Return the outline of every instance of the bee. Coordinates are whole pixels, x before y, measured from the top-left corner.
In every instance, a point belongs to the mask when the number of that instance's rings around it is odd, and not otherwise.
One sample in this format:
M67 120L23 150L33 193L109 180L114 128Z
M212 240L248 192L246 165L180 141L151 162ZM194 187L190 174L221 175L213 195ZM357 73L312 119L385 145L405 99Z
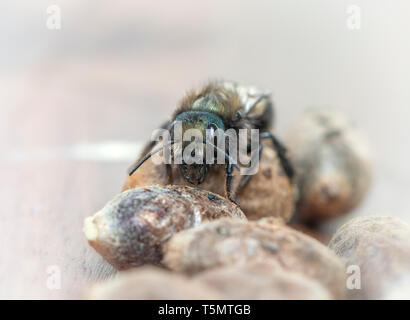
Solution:
M255 87L242 85L235 82L221 81L213 81L197 90L189 91L181 102L179 107L174 113L170 121L163 124L161 128L170 130L172 134L176 122L181 123L183 132L189 129L199 130L205 137L207 129L211 131L233 129L237 132L241 129L259 129L259 140L270 139L278 157L283 170L291 181L294 175L293 167L286 155L286 148L271 132L274 115L274 109L270 94L259 90ZM194 185L198 185L203 182L212 165L203 161L199 163L188 164L183 161L179 166L181 173L185 180ZM239 169L238 165L232 162L229 152L229 148L222 150L210 141L203 141L203 144L211 144L216 153L222 153L226 160L225 167L226 182L225 187L226 197L234 203L239 204L233 199L231 188L234 168ZM154 154L162 150L165 145L153 150L158 141L153 141L146 146L143 152L143 156L128 170L130 176L147 160ZM239 189L243 188L252 176L244 175L239 184ZM165 164L168 177L172 176L172 169L170 164ZM261 156L263 145L259 142L258 156ZM168 144L175 143L172 135ZM187 146L183 144L182 149Z

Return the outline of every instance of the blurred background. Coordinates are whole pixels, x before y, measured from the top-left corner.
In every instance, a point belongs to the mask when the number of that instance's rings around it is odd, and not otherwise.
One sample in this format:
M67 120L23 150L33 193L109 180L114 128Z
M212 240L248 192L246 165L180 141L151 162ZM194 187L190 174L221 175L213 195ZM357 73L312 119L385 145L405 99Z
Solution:
M88 282L110 277L114 271L87 244L82 234L82 220L97 211L120 190L128 167L138 154L138 148L150 137L152 130L169 117L186 90L211 78L225 78L272 90L277 113L276 127L280 137L304 109L314 106L339 109L366 134L372 145L374 157L374 180L372 188L364 203L354 212L332 223L332 228L357 215L394 215L409 222L410 160L409 142L410 94L410 2L381 0L237 1L125 1L91 0L85 1L1 0L0 5L0 243L0 298L80 298L84 287ZM61 29L47 29L47 7L57 4L61 14ZM361 15L360 29L350 29L348 23L350 5L359 6Z

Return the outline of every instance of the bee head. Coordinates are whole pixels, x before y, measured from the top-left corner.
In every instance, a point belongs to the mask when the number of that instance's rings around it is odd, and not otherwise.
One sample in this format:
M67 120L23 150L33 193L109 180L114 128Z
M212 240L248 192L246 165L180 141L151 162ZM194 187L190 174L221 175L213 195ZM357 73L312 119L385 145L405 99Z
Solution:
M182 174L186 180L193 184L197 185L203 182L209 169L209 165L206 160L206 148L207 144L203 141L208 141L214 145L214 134L218 129L223 130L225 129L224 123L219 116L209 112L193 111L188 111L180 114L175 118L174 125L176 131L179 125L182 132L180 132L182 140L182 154L184 155L180 169ZM185 161L185 155L188 151L190 156L196 159L194 163ZM171 130L172 140L177 133L173 130Z
M186 134L187 130L193 129L197 131L198 135L202 135L203 139L207 138L206 137L206 133L207 129L210 134L215 131L219 129L224 131L225 127L223 122L221 118L217 115L209 112L195 111L188 111L180 114L175 118L175 123L180 123L182 128L182 134Z
M204 180L207 174L209 169L209 165L205 164L193 164L189 165L185 163L182 163L179 167L181 173L188 182L194 185L198 185L201 184Z

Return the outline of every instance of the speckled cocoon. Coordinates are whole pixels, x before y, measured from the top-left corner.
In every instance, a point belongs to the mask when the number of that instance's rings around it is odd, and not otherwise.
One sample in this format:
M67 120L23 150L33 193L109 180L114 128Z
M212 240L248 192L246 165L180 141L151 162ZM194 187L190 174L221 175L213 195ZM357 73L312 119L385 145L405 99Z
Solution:
M328 246L345 262L347 267L351 266L352 286L360 284L360 289L347 290L349 298L366 299L410 299L410 226L404 222L396 218L390 217L386 217L368 216L370 217L359 217L351 220L338 229ZM359 279L359 283L355 283L355 278Z
M87 218L84 223L84 232L91 246L116 268L121 270L145 264L160 264L162 257L162 246L172 235L181 230L197 226L206 221L226 217L246 219L243 213L238 207L221 197L206 191L194 188L179 186L151 186L140 188L130 189L118 195L101 210L91 217Z
M324 286L314 279L297 272L292 272L277 268L268 261L262 262L250 263L243 265L229 265L204 271L196 276L195 279L199 280L224 295L227 299L244 300L254 300L258 299L277 300L287 300L291 299L302 300L325 300L332 299L332 295Z
M293 125L285 137L285 141L290 153L290 158L295 168L298 191L298 200L296 208L296 216L306 220L317 221L332 218L349 212L359 204L366 194L369 188L371 180L371 158L369 145L362 135L343 115L331 110L312 109L306 111Z
M244 222L234 219L221 219L217 221L206 223L196 228L184 231L174 235L167 244L165 249L164 264L172 270L193 274L206 270L226 265L242 265L251 262L262 262L269 261L273 268L302 274L317 281L330 291L333 297L340 298L344 297L345 279L345 271L343 262L328 248L316 240L286 226L277 219L267 218L257 221Z
M263 141L264 147L257 172L242 189L238 190L238 184L243 177L238 172L238 170L234 170L233 189L235 194L234 198L239 196L240 207L249 220L253 220L265 217L276 217L281 219L286 222L291 218L294 210L294 186L283 171L277 154L272 147L270 141ZM122 190L126 190L131 188L157 184L162 185L166 185L170 182L166 173L165 165L155 165L150 158L131 176L127 176ZM216 165L212 167L204 181L196 187L218 194L225 198L225 165ZM173 164L172 169L172 185L179 185L192 186L189 182L184 179L177 167Z
M204 282L190 279L182 275L173 274L161 268L150 266L146 266L120 273L116 278L92 286L86 293L86 298L96 300L114 300L118 299L127 300L195 300L197 299L204 300L210 299L215 300L222 299L222 297L219 293Z

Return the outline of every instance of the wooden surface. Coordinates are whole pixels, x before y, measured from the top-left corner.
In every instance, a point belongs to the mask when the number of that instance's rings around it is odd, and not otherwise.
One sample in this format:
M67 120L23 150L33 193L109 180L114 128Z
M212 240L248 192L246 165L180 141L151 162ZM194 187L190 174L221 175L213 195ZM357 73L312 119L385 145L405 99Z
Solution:
M346 3L331 4L327 1L213 2L193 3L186 1L158 4L122 2L92 1L70 4L66 1L53 1L62 7L63 27L60 31L49 31L45 27L47 1L19 2L8 0L0 4L1 19L0 86L0 298L81 298L88 284L113 276L113 270L87 244L81 231L83 218L97 211L120 190L127 169L142 142L149 138L153 129L169 116L186 89L211 77L223 77L257 85L272 90L276 104L278 132L283 133L295 117L309 106L332 107L341 110L367 134L374 150L374 182L372 190L361 207L353 213L330 224L327 228L332 230L355 215L390 214L410 221L407 194L410 189L410 154L407 138L410 134L409 119L410 45L408 39L410 4L398 0L394 5L387 1L357 1L363 8L363 27L358 32L346 28ZM61 287L58 291L48 286L50 265L61 271Z

